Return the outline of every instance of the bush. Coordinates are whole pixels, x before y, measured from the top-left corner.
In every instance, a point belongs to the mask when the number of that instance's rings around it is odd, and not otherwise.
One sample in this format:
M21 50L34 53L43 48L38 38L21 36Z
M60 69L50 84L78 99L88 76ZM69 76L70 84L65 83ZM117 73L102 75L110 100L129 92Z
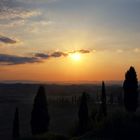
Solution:
M112 139L118 139L116 140L127 139L136 139L140 138L140 132L139 134L140 126L140 116L138 115L134 115L123 112L119 112L119 111L112 114L106 118L100 121L101 122L96 122L96 125L94 129L94 132L97 137Z

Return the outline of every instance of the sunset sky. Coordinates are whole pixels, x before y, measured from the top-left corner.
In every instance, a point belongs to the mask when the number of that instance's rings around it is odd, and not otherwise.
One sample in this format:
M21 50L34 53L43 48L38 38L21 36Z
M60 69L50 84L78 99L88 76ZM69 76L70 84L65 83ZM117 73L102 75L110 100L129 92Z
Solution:
M137 72L138 78L140 78L140 0L0 0L0 80L20 80L43 81L59 82L66 81L71 81L75 82L86 81L115 80L123 80L125 72L128 70L131 65L134 66Z

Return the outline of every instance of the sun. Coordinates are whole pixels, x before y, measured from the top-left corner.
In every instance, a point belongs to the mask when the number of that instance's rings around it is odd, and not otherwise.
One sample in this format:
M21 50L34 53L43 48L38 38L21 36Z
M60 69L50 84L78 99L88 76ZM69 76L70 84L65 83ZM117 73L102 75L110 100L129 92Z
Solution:
M81 57L80 53L73 53L69 55L71 56L70 57L73 59L71 60L78 61L82 58Z

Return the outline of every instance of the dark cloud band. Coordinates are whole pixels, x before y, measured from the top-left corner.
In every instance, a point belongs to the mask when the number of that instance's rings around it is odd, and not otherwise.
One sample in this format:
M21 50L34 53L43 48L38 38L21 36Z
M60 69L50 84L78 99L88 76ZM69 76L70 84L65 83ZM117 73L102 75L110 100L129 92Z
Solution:
M58 51L50 53L52 54L42 53L37 53L33 55L35 56L31 57L22 56L12 55L4 54L0 54L0 64L3 65L14 65L23 64L32 63L36 63L43 62L43 60L46 60L52 58L67 57L69 54L78 52L82 54L86 53L90 53L90 51L88 50L76 50L78 51L68 52L69 53Z
M80 49L82 50L80 50L77 52L84 53L90 53L90 50Z
M49 54L45 53L47 54L43 53L36 53L35 56L36 57L44 59L53 58L53 57L56 58L64 56L65 57L69 54L64 52L58 51L54 52L50 54Z
M63 52L57 51L59 52L55 52L51 54L51 57L56 57L67 56L68 54Z
M2 36L0 36L0 42L8 44L13 44L17 43L17 41L8 37Z
M15 65L20 64L33 63L40 62L40 60L38 58L34 57L25 57L13 55L4 54L0 54L0 64L5 65Z

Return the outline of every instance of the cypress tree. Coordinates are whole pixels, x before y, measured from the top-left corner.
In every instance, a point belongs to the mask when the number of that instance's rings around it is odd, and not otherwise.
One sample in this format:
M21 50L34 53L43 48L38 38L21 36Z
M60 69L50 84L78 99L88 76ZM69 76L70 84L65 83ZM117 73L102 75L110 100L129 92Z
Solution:
M105 84L103 80L102 84L102 88L101 101L101 111L104 116L108 115L107 114L106 100L106 93Z
M13 122L13 140L15 140L19 139L20 135L19 128L19 115L18 108L16 108L16 109Z
M80 133L82 133L86 131L88 123L89 116L88 111L87 98L87 94L84 92L81 97L80 102L79 110L78 114L79 120L79 129Z
M123 84L124 94L124 103L125 107L128 112L135 112L137 108L138 104L138 84L137 75L135 70L134 67L131 66L129 70L127 71L125 75L125 79Z
M44 133L48 131L48 130L50 119L48 111L48 106L46 97L45 93L45 89L44 86L40 86L36 96L35 97L33 107L33 109L31 113L31 130L33 135Z

